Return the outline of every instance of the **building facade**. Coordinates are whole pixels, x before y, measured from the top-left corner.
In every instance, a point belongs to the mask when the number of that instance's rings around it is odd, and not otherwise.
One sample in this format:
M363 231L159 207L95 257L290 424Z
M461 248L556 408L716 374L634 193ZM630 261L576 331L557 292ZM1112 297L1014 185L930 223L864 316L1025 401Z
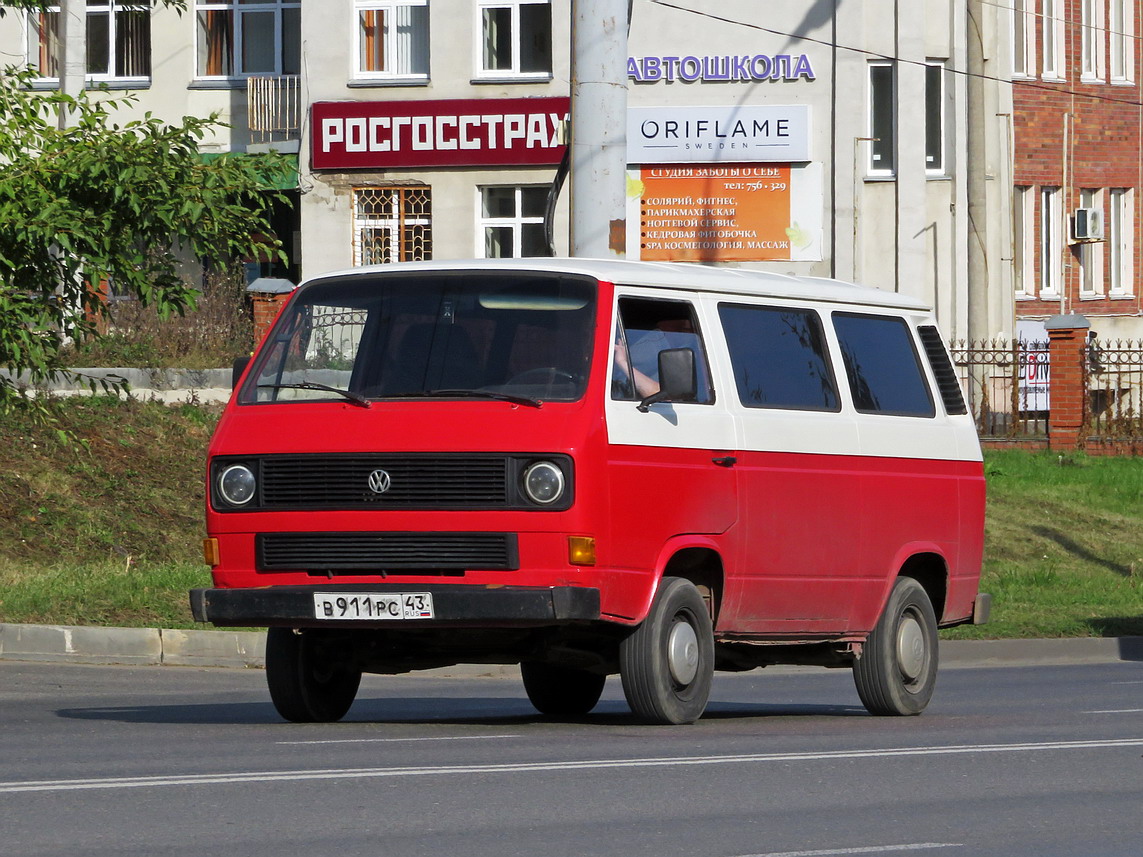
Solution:
M1041 337L1041 322L1052 315L1082 314L1102 341L1143 338L1143 311L1138 285L1140 258L1136 236L1143 185L1143 149L1140 144L1143 115L1140 85L1140 3L1136 0L1013 0L1011 13L1015 178L1013 197L1014 241L1014 292L1017 316L1028 337Z
M1012 334L1014 308L1011 195L1027 185L1011 173L1014 113L1009 82L1011 12L1001 4L947 0L818 0L782 3L634 0L627 38L627 125L614 131L627 139L626 257L699 262L850 279L932 302L949 336L980 338ZM162 8L143 13L111 0L85 4L87 77L138 97L132 112L151 111L164 118L218 113L228 125L202 144L204 153L275 148L297 158L297 183L275 225L293 261L289 271L252 271L297 278L356 265L412 259L561 254L568 252L568 193L551 194L565 146L573 76L570 0L190 0L186 15ZM41 69L44 88L59 85L68 48L60 39L58 6L49 12L0 18L0 49ZM1115 187L1107 177L1100 203L1112 207ZM1102 90L1122 92L1109 73Z

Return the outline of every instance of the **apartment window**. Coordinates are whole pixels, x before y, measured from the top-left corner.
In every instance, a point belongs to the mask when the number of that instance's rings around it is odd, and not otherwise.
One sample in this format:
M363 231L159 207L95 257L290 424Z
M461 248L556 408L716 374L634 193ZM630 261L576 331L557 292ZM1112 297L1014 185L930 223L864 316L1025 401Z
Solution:
M1035 0L1012 0L1012 41L1013 77L1030 77L1034 75L1035 61Z
M1080 272L1080 297L1097 297L1102 295L1104 271L1104 246L1102 242L1087 242L1078 244L1078 252ZM1101 189L1080 189L1080 206L1103 213L1103 193Z
M144 79L151 77L150 13L136 4L120 2L93 2L89 0L86 9L86 72L88 78L97 80ZM63 58L62 53L60 6L47 6L46 11L29 13L29 63L46 78L59 78Z
M926 169L929 174L945 174L945 92L944 79L945 66L943 62L931 62L926 65L925 73L926 95L926 152Z
M896 171L896 155L895 64L891 62L871 62L869 66L869 116L870 158L868 171L871 176L892 176Z
M1110 277L1110 296L1127 296L1132 294L1134 246L1134 191L1130 188L1111 188L1110 193L1109 217L1107 237Z
M1063 0L1043 0L1041 17L1042 37L1042 64L1041 73L1043 78L1052 79L1064 79L1064 34L1062 12Z
M410 187L354 188L354 233L353 264L357 266L409 261L427 260L432 258L431 209L431 189L423 186Z
M1040 227L1039 232L1040 242L1040 297L1045 298L1057 298L1061 292L1062 276L1060 259L1063 243L1063 235L1061 210L1060 187L1042 187L1040 193Z
M357 76L372 78L426 78L429 72L428 0L394 0L390 2L372 2L357 0Z
M1013 225L1014 251L1014 290L1017 298L1032 298L1035 294L1034 281L1034 251L1035 247L1034 226L1034 208L1035 196L1033 188L1029 186L1015 186L1014 191L1013 209L1014 217Z
M1134 78L1134 3L1129 0L1110 0L1110 74L1113 82L1131 82Z
M197 75L204 78L295 75L300 73L300 0L196 0L197 54Z
M476 254L485 258L509 258L545 256L549 253L543 224L548 194L548 186L491 186L481 188L479 194L479 246Z
M478 25L475 30L480 41L477 52L480 59L479 76L500 78L507 77L526 77L549 78L552 71L551 9L549 0L500 0L496 2L481 0L477 3Z
M1081 24L1080 28L1081 40L1081 79L1088 82L1097 82L1105 79L1105 57L1104 53L1105 33L1105 13L1104 8L1106 0L1081 0Z

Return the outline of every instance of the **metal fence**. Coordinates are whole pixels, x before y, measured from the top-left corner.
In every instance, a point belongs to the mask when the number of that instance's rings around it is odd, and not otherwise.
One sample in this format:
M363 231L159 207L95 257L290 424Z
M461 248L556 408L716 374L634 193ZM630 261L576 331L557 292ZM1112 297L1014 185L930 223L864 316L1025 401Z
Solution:
M950 353L981 439L1046 441L1050 421L1052 396L1062 396L1072 392L1061 389L1059 377L1055 388L1051 388L1048 342L992 340L971 342L959 341L950 344ZM1086 440L1143 440L1143 342L1128 339L1099 344L1093 337L1082 350L1082 387L1077 398L1083 403L1083 424L1080 434Z
M1143 342L1131 340L1116 340L1102 345L1092 338L1085 349L1085 432L1088 437L1102 440L1143 439Z
M951 344L950 353L981 438L1047 438L1049 411L1048 380L1048 342L992 340L975 342L959 341Z

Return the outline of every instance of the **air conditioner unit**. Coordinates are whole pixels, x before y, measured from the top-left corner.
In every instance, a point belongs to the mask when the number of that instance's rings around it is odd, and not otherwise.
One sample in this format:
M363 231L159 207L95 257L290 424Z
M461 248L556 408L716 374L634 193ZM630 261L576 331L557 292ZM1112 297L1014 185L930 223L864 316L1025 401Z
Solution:
M1102 210L1094 208L1078 208L1074 210L1073 221L1073 236L1076 241L1095 241L1104 239L1104 220Z

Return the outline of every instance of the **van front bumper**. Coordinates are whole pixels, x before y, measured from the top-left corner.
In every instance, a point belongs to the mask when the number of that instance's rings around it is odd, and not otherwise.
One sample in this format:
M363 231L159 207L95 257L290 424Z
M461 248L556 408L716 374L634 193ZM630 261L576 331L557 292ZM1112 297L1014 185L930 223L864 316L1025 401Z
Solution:
M189 592L194 620L227 627L383 627L393 629L415 627L539 627L557 624L600 620L600 594L597 588L565 586L543 587L524 587L448 584L344 585L333 584L316 586L283 586L259 588L195 589ZM431 592L434 611L433 619L361 619L343 620L315 617L314 595L318 593L399 595Z

